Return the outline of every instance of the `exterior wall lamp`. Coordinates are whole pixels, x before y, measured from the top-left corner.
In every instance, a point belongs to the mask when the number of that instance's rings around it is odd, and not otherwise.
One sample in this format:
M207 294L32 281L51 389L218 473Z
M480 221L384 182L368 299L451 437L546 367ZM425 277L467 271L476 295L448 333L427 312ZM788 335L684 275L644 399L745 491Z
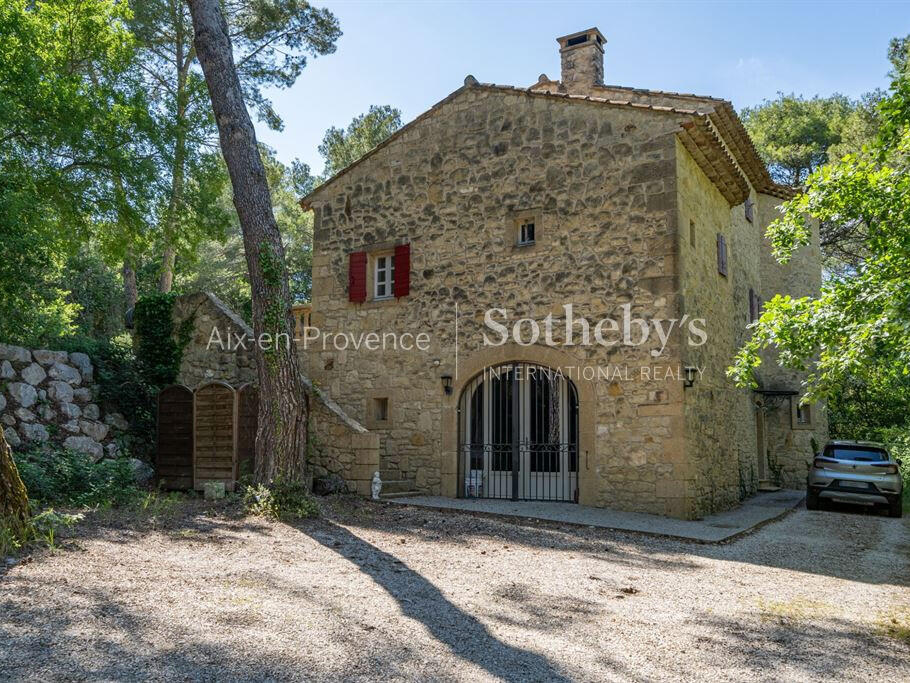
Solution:
M697 374L697 368L693 366L685 366L684 369L684 388L691 388L694 384L695 379Z
M453 391L452 381L453 379L451 375L442 375L440 379L441 379L444 391L446 395L452 395Z

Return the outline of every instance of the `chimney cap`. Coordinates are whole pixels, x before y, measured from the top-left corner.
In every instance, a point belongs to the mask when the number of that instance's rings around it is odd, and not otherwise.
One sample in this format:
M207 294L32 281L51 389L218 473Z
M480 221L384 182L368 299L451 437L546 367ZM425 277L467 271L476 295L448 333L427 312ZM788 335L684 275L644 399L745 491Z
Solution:
M603 52L603 45L607 42L605 38L598 28L592 26L592 28L563 36L556 39L560 46L560 51L564 51L587 45L594 44Z

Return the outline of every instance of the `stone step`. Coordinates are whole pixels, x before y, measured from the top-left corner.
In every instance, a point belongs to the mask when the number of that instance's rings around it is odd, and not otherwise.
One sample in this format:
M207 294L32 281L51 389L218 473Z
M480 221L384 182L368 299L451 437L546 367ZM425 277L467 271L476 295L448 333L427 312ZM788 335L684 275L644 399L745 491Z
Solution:
M380 495L380 499L392 499L416 496L424 495L423 492L415 490L411 490L407 491L404 491L392 493L386 493L384 490Z
M758 483L758 492L772 492L781 490L781 487L774 484L769 480L765 479L760 479Z
M388 493L397 493L411 491L415 489L415 483L413 480L401 479L396 480L388 480L390 481L383 480L381 495Z

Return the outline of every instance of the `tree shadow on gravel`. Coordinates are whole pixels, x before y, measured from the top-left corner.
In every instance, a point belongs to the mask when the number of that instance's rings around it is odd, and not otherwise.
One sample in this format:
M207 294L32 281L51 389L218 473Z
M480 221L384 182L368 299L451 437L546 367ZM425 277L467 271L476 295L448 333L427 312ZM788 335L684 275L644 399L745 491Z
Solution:
M788 515L730 543L706 544L605 529L563 525L557 522L501 518L459 512L446 512L395 504L376 504L368 501L349 500L332 511L333 519L348 526L399 535L429 542L436 541L468 548L479 539L501 543L506 547L539 548L581 554L609 565L621 565L630 569L655 569L680 572L699 571L704 565L701 559L729 561L832 577L861 583L903 585L910 583L910 564L906 561L910 548L910 521L866 514L840 514L838 510L811 512L798 508ZM876 571L864 562L874 555L890 555Z
M475 617L467 613L448 600L439 588L395 557L358 537L345 528L326 520L329 533L320 532L302 525L297 527L303 533L357 566L396 601L404 615L423 624L432 636L445 645L457 656L480 667L491 675L508 680L534 680L567 681L571 678L557 665L541 655L506 643L496 637Z
M425 542L441 542L467 548L478 541L501 543L503 549L545 549L577 554L596 560L622 565L628 568L658 568L675 571L694 571L700 567L696 553L690 553L691 545L670 540L608 530L565 525L555 522L470 514L459 511L443 511L392 504L378 504L349 498L335 503L328 515L336 522L361 529L393 534Z
M799 614L799 605L795 605L796 616L787 616L787 603L781 603L770 610L761 611L754 619L732 619L703 614L694 623L710 630L710 635L701 638L700 649L712 649L725 652L731 667L753 671L765 680L822 680L828 678L835 680L856 676L863 677L864 662L874 661L879 667L886 667L894 671L907 670L907 650L894 640L861 625L819 613Z

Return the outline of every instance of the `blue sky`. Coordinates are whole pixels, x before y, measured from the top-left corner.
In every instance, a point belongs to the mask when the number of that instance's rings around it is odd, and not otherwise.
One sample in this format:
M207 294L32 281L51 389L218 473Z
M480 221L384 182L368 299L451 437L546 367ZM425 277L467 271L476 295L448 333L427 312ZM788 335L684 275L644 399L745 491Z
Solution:
M710 95L730 99L738 109L771 98L779 91L809 95L839 92L852 96L886 85L888 39L910 33L910 2L715 2L390 2L346 0L330 2L312 2L328 8L338 17L343 34L333 55L312 59L292 89L269 93L286 124L283 132L272 132L259 122L256 134L286 162L298 157L320 173L323 165L317 149L327 127L342 126L374 104L389 104L401 108L406 123L462 85L465 75L472 74L481 82L528 86L542 73L559 78L559 61L556 37L596 25L606 37L605 83Z

